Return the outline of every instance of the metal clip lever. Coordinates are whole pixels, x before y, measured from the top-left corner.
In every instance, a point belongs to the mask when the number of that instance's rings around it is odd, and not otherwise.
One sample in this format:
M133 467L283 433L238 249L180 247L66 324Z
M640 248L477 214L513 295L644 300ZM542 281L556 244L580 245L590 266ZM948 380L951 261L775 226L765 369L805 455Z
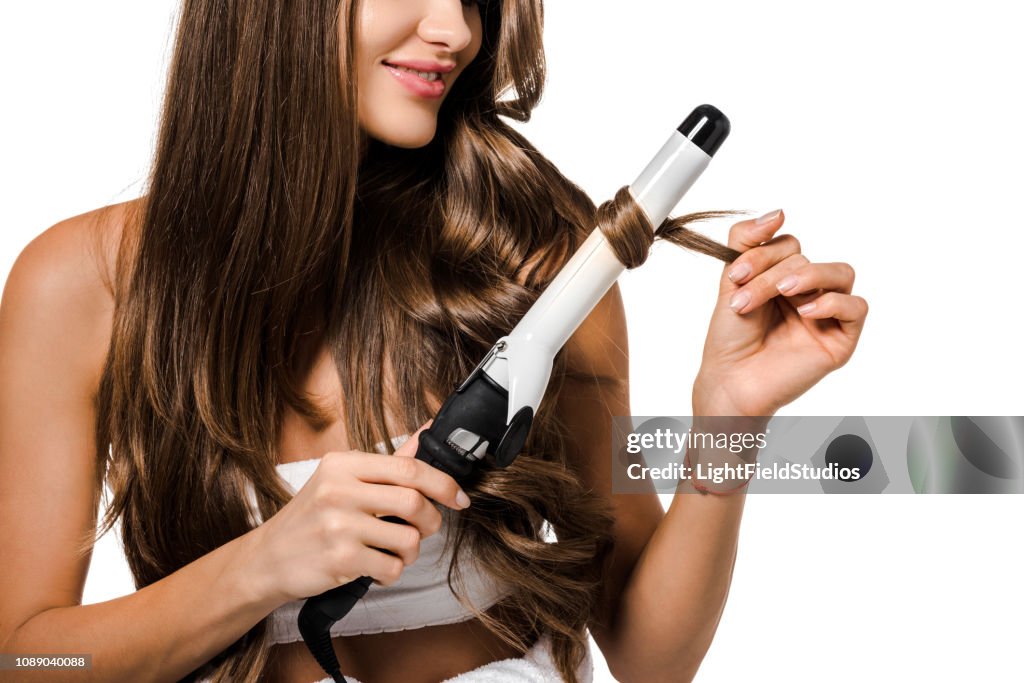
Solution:
M509 401L509 391L483 369L494 355L507 347L500 340L463 383L446 400L430 427L419 434L420 446L417 457L425 451L432 458L444 464L443 471L471 474L474 464L490 455L497 466L507 468L519 453L528 435L534 414L533 406L526 406L516 412L511 421L507 420Z

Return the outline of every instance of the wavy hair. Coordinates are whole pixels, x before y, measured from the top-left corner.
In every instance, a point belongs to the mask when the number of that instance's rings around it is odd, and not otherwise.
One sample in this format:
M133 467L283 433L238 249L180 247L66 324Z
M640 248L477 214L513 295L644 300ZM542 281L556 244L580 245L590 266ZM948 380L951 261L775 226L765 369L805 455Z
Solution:
M357 0L295 0L288 2L185 0L180 19L153 166L135 230L125 230L118 256L113 333L98 396L97 479L108 482L113 495L99 528L102 536L120 518L126 556L137 587L149 585L253 528L245 491L251 486L262 517L267 520L292 498L274 471L283 410L289 406L317 429L343 418L352 448L371 452L382 441L390 454L391 426L414 432L495 341L510 330L595 225L606 227L624 264L637 265L650 247L652 227L624 190L600 208L499 117L528 121L546 80L540 0L510 0L482 4L484 35L481 51L460 77L441 108L436 138L420 149L398 149L362 136L357 119L353 31ZM548 630L558 668L570 683L587 647L586 625L596 619L599 588L612 546L610 505L582 485L567 463L568 433L554 406L570 370L559 352L548 389L523 452L512 468L484 470L468 490L475 503L455 516L449 584L461 596L460 552L467 547L483 570L512 587L492 615L476 610L484 624L521 652ZM265 619L201 669L214 680L256 682L269 653ZM302 389L318 348L332 351L345 399L344 415L333 415ZM732 212L703 212L665 221L657 235L728 262L737 253L684 227L687 223ZM390 411L401 424L385 424Z

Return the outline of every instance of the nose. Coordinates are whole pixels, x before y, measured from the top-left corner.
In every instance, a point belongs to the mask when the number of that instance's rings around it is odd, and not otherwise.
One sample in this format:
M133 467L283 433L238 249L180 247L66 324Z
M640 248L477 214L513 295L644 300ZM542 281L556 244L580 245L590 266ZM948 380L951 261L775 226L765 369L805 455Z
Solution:
M418 33L425 41L436 44L444 44L451 52L457 52L469 45L473 38L471 29L465 19L463 6L461 0L427 0L427 10L418 27Z

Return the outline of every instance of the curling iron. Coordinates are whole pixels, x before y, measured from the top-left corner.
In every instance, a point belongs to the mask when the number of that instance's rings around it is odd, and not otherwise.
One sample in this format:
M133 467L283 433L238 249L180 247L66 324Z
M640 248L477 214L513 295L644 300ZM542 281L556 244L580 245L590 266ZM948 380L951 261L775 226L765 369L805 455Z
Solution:
M508 335L501 337L458 388L447 398L429 428L420 432L417 458L464 482L481 462L491 462L498 467L508 467L520 453L550 378L554 357L625 269L614 253L600 228L593 230ZM730 130L729 120L715 107L704 104L690 112L628 189L656 230L705 169ZM299 612L298 624L303 640L320 665L338 683L345 683L331 643L330 629L364 596L374 579L362 577L307 600ZM382 520L407 524L403 519L386 515Z

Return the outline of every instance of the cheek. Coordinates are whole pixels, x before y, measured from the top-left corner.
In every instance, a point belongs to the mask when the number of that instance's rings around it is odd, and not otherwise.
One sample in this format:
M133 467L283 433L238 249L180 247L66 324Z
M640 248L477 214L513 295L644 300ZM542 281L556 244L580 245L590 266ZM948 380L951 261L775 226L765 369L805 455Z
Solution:
M358 78L357 82L361 81L370 74L380 40L376 18L371 6L362 11L354 33L356 68ZM340 45L344 46L345 37L343 35ZM373 6L372 2L366 4Z
M482 20L478 13L474 18L471 19L470 25L473 36L472 44L465 49L466 56L465 59L466 64L476 59L482 46L483 35Z
M385 43L386 36L380 36L381 28L375 14L368 8L361 15L356 36L355 65L357 93L358 113L361 121L365 121L370 112L372 103L370 100L379 88L378 73L381 69L377 64L377 59L382 53L382 47ZM367 4L373 6L373 2Z
M482 31L480 18L477 16L470 25L473 35L473 41L468 45L459 53L458 60L458 66L454 72L455 76L454 81L462 77L463 72L474 62L478 59L482 46Z

